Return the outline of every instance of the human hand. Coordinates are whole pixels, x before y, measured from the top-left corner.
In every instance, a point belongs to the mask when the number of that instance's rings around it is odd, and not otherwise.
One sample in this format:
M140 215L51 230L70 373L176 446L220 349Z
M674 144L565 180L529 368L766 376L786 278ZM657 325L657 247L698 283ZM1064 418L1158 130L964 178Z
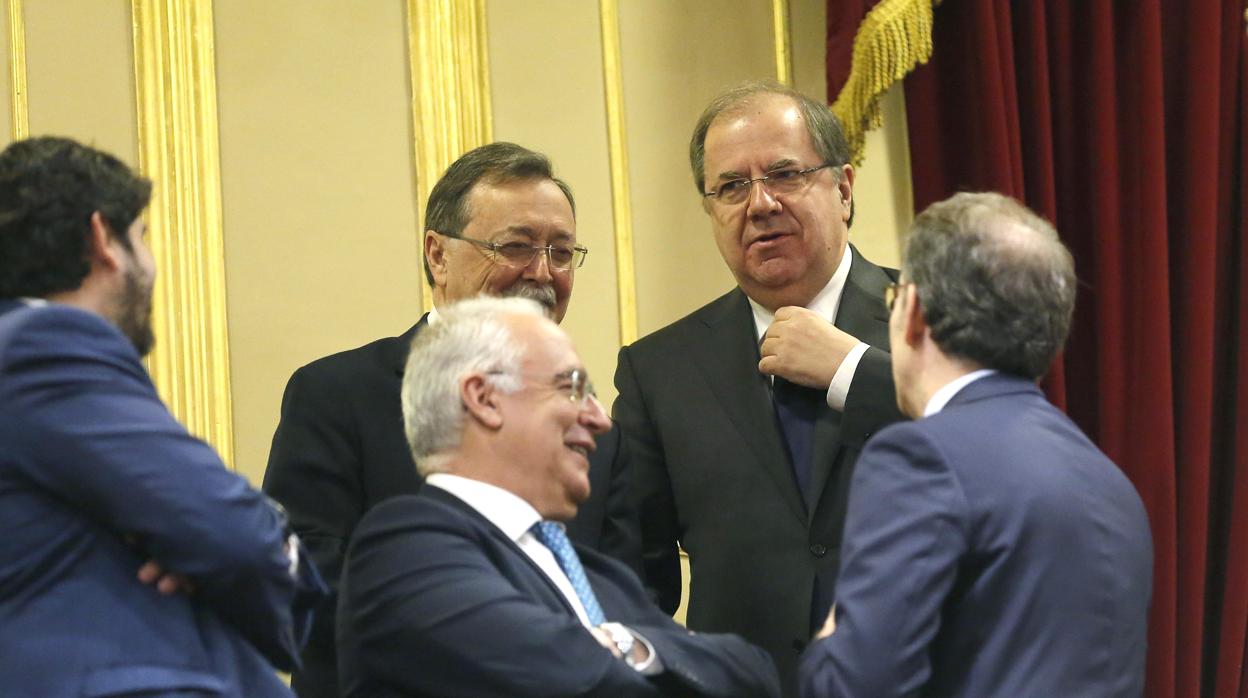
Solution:
M788 306L777 309L774 321L768 330L760 347L759 369L763 374L785 378L792 383L812 388L827 390L838 368L849 352L859 343L858 339L837 328L815 312L808 309L794 306Z
M820 640L830 636L834 633L836 627L835 618L836 608L834 604L830 610L824 625L816 635L814 639Z
M140 567L137 574L138 580L144 584L153 584L159 593L167 596L180 592L191 594L194 590L193 584L184 576L172 573L166 573L155 560L149 560Z
M617 658L622 658L622 654L610 634L605 630L600 627L590 627L589 630L595 639L606 648Z

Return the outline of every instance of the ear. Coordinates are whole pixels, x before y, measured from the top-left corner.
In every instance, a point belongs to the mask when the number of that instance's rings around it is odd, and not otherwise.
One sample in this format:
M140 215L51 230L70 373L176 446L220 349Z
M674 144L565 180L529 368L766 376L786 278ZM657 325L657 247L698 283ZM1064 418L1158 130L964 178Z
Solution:
M903 290L903 297L900 301L904 324L903 336L906 343L911 346L917 347L928 333L928 327L923 317L921 303L917 293L917 288L912 284L907 284Z
M839 175L837 187L843 205L846 209L848 217L848 212L853 200L853 187L855 176L855 171L852 165L846 164L839 168Z
M115 239L110 227L99 211L94 211L89 220L90 230L88 244L88 256L93 267L97 265L105 270L112 271L122 268L123 246Z
M446 286L447 268L445 240L437 231L429 230L425 232L424 247L425 261L433 277L435 286L442 288Z
M499 400L500 394L489 380L483 374L469 374L460 380L460 395L461 403L467 415L489 430L497 430L502 427L503 419Z

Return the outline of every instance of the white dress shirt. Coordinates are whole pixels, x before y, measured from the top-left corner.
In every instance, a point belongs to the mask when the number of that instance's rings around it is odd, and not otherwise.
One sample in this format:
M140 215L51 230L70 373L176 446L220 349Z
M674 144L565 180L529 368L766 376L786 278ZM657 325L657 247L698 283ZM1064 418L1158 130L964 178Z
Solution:
M940 412L954 396L965 387L976 380L997 373L991 369L980 369L964 375L947 383L935 392L926 404L923 414L924 418Z
M827 320L830 325L834 323L851 265L853 249L846 245L842 260L827 284L806 307ZM860 359L870 346L860 341L846 356L835 373L829 387L826 400L832 409L842 412ZM753 314L759 344L774 320L774 314L753 300L749 299Z

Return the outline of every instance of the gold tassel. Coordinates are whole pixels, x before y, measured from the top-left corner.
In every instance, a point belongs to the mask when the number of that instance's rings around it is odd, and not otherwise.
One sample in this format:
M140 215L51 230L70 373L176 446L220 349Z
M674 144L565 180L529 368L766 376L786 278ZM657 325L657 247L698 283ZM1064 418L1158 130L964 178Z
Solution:
M850 74L831 108L843 124L850 147L851 161L856 167L862 163L866 132L881 125L879 99L886 90L918 65L928 62L932 49L933 0L881 0L864 18L855 36Z

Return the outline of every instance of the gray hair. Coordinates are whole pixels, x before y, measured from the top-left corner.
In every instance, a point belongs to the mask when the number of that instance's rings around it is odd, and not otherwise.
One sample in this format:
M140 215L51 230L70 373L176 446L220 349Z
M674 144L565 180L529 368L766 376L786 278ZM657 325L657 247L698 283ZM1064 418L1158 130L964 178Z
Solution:
M914 221L905 247L902 273L905 280L915 284L925 321L935 342L944 353L985 367L1035 380L1044 374L1067 339L1075 302L1076 286L1073 258L1050 223L1014 199L995 193L961 193L928 207Z
M509 142L494 142L470 150L453 162L435 184L430 194L426 207L425 230L433 230L445 236L458 238L470 221L471 213L468 203L469 194L478 183L494 185L531 180L549 180L556 184L565 196L575 217L576 206L572 191L568 184L555 176L550 160L543 154ZM427 264L425 270L426 280L431 287L435 283Z
M407 441L421 476L443 471L447 453L460 445L464 414L459 385L464 376L474 373L484 374L495 388L505 393L515 392L520 386L519 369L525 349L515 339L505 321L506 316L527 315L546 317L535 301L519 298L476 297L439 309L437 322L422 329L415 338L407 361L401 391L401 400Z
M821 164L832 165L839 181L841 166L849 163L851 155L850 148L841 123L828 106L774 80L758 80L741 84L719 95L705 109L697 121L689 146L689 158L695 185L701 195L705 192L705 142L711 125L722 113L731 113L765 95L778 95L792 99L798 108ZM848 224L852 225L853 201Z

